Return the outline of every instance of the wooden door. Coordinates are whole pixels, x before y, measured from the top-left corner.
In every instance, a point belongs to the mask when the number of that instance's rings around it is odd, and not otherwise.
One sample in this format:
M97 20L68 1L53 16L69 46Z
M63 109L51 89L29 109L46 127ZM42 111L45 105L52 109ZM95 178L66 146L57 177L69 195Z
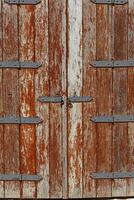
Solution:
M127 0L123 3L97 3L90 0L39 0L38 2L29 0L24 1L16 1L0 0L0 139L0 198L39 199L58 198L56 199L79 198L99 198L124 197L126 198L134 196L134 136L134 58L133 60L134 52L133 48L134 36L134 0Z

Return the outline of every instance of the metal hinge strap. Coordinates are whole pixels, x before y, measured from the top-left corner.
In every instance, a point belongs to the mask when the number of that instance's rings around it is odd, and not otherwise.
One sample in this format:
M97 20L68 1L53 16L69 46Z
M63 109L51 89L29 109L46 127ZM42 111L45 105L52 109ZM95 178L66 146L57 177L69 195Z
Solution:
M40 1L42 0L4 0L5 3L12 4L26 4L35 5L42 2Z
M130 67L134 67L134 60L120 60L118 61L92 61L91 60L90 65L96 68L123 68Z
M91 0L92 3L99 4L113 4L122 5L128 3L128 0Z
M0 68L15 68L19 69L23 68L24 69L28 69L33 68L31 69L36 69L42 66L41 65L41 64L36 62L26 61L0 61Z
M41 96L43 97L39 97L38 100L43 103L62 103L63 101L63 97L59 96L50 96L52 97L48 96Z
M12 116L9 116L5 117L0 117L0 124L38 124L42 122L42 121L43 120L38 117L18 117Z
M70 96L72 97L68 97L68 101L72 103L77 103L86 102L90 102L92 99L92 97L88 96Z
M96 179L117 179L130 178L134 178L134 172L119 172L107 173L101 172L103 173L91 173L90 176L91 178Z
M40 175L32 175L18 174L0 174L0 181L41 181L42 180L42 176Z
M134 122L134 115L117 115L113 116L96 116L91 118L91 121L97 123L115 123L113 122L117 123Z

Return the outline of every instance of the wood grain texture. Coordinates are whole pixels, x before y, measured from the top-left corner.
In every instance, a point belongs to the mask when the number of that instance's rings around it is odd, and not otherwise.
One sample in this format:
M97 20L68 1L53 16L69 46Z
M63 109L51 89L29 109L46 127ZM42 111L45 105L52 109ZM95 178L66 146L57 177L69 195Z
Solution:
M68 197L68 184L67 163L68 165L67 160L67 68L66 64L67 50L66 40L67 26L66 28L67 21L66 17L67 11L66 4L67 6L66 0L64 0L62 4L62 22L61 20L62 26L61 32L62 48L62 76L61 74L62 78L62 96L64 100L64 104L62 106L62 111L61 115L62 121L62 164L63 162L62 171L62 197L63 199L67 199Z
M17 6L12 6L5 4L3 4L3 60L18 60L18 21L17 23L18 13ZM19 101L18 80L18 70L4 69L3 72L3 104L4 116L19 116ZM19 168L19 126L17 125L4 125L4 161L5 163L4 167L5 173L20 173ZM19 198L20 196L20 183L18 182L7 182L9 181L5 182L5 198Z
M62 68L64 55L62 55L63 50L64 52L64 47L62 43L63 27L64 26L62 22L65 17L64 9L65 5L65 1L53 0L49 0L49 60L50 72L49 76L50 80L50 96L62 96ZM50 162L49 160L50 166L50 198L62 198L62 178L63 174L62 163L62 137L61 112L62 114L61 105L59 104L51 103L50 106L50 152Z
M103 5L97 5L96 12L97 13L96 20L97 21L96 28L97 33L96 44L96 59L99 60L110 60L111 58L111 47L112 49L111 38L111 6ZM112 113L112 70L110 69L106 69L102 68L104 69L97 69L96 73L97 79L97 86L96 84L97 89L96 104L97 111L97 115L111 115ZM97 146L97 172L110 172L111 170L111 149L112 129L112 125L110 124L104 124L99 123L98 125L97 123L97 142L96 140ZM111 180L98 180L97 183L97 197L110 197L111 195Z
M20 60L22 61L26 60L33 61L35 58L35 6L31 5L21 5L19 8L19 52ZM21 173L28 174L35 174L36 172L36 146L35 125L21 125L20 128L20 145ZM19 74L20 80L20 112L21 116L28 117L36 116L35 115L35 84L34 80L35 70L33 69L22 69ZM21 186L21 198L35 198L36 196L36 187L35 182L24 181Z
M128 18L127 13L128 4L121 6L115 6L114 15L114 59L117 60L127 59L127 22ZM122 171L122 172L127 170L127 164L128 140L127 133L128 135L127 127L127 123L117 123L119 124L114 124L113 131L113 146L112 153L113 151L112 159L113 157L112 166L112 171ZM113 88L114 104L113 106L114 114L120 115L128 113L127 112L127 92L128 94L127 87L127 68L123 68L125 69L114 69L113 72ZM119 180L114 180L112 184L112 196L126 196L126 180L124 179L117 179Z
M91 66L89 66L90 61L96 59L96 5L92 4L90 0L84 0L83 3L83 96L91 96L93 97L93 101L89 103L84 103L83 106L83 198L90 198L96 197L96 181L90 178L90 173L95 172L96 170L96 125L91 122L90 119L91 117L96 115L96 95L97 91L96 84L96 69L95 69Z
M3 125L0 125L0 153L1 151L0 156L0 173L4 173L4 148L3 144L4 146L4 140L3 142L4 136L4 132L3 127L4 129ZM2 34L3 36L2 30L3 32L2 21L2 0L0 3L0 60L2 60L2 53L3 43L3 39ZM2 117L3 113L3 86L2 88L3 78L2 80L3 76L3 71L4 70L0 69L0 114ZM2 182L0 182L0 198L4 198L4 183Z
M74 96L72 95L82 96L82 0L68 0L68 22L67 26L68 30L68 56L67 60L68 64L68 96ZM78 103L74 104L72 108L68 108L68 182L69 186L68 191L69 198L82 198L82 105L81 103L77 104Z
M128 59L130 59L134 58L134 50L133 46L134 40L134 1L132 0L129 1L128 20ZM134 124L132 123L128 123L128 161L127 170L130 171L134 171ZM128 114L134 114L134 68L128 68ZM129 179L127 183L127 196L134 196L134 179Z
M37 188L37 197L40 198L49 198L49 104L43 104L38 101L39 96L49 96L49 68L48 61L49 63L48 52L48 0L42 0L42 2L36 6L35 13L35 36L36 34L35 41L35 59L36 61L41 63L42 67L36 72L35 81L35 96L36 106L35 104L36 111L36 115L43 119L43 123L37 126L36 131L36 147L37 151L36 155L37 155L36 159L37 173L38 173L43 176L43 180L38 183Z

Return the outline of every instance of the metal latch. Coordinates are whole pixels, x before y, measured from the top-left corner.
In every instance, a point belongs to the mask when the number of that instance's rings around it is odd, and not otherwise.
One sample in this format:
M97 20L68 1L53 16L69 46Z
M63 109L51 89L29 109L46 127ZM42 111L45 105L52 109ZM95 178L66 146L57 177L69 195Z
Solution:
M32 175L28 174L30 175L22 174L0 174L0 181L41 181L43 179L41 175Z
M50 96L52 97L48 96L41 96L43 97L39 97L38 100L43 103L59 103L64 104L64 102L63 97L59 96ZM68 100L68 105L70 105L71 107L72 103L75 103L86 102L90 102L92 99L92 97L88 96L72 96L67 98Z
M71 109L72 105L73 107L72 103L77 103L88 102L92 101L92 97L88 96L70 96L72 97L68 97L68 105Z
M90 102L92 99L92 97L88 96L70 96L72 97L68 97L68 99L71 103L75 103L86 102Z
M90 65L96 68L123 68L130 67L134 67L134 60L120 60L118 61L92 61L91 60Z
M42 121L43 120L38 117L18 117L12 116L9 116L5 117L0 117L0 124L38 124L42 122Z
M91 0L92 3L99 4L115 4L120 5L121 4L122 5L128 3L128 0Z
M63 97L59 96L41 96L43 97L39 97L38 100L43 103L59 103L63 104L64 102L63 101Z
M40 67L41 67L41 63L34 62L28 61L0 61L0 68L15 68L19 69L23 68L24 69L28 69L33 68L31 69L36 69Z
M101 172L99 173L91 173L90 176L91 178L96 179L117 179L130 178L134 178L134 172L119 172L107 173Z
M113 122L117 123L134 122L134 115L117 115L113 116L96 116L91 118L91 121L97 123L115 123Z
M4 0L5 3L12 4L26 4L35 5L41 2L41 0Z

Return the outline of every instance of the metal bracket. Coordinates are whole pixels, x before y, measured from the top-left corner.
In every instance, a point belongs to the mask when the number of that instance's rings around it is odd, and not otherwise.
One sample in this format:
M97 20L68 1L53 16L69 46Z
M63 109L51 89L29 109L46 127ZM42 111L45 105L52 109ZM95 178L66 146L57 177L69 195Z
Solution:
M128 0L91 0L92 3L99 4L115 4L120 5L121 4L122 5L128 3Z
M130 178L134 178L134 172L119 172L107 173L101 172L103 173L91 173L90 176L91 178L96 179L117 179Z
M73 104L71 103L76 103L89 102L92 100L92 97L88 96L70 96L72 97L68 97L68 107L71 108L73 107Z
M91 120L92 122L99 123L115 123L113 122L118 123L133 122L134 122L134 115L117 115L113 116L100 116L92 117Z
M38 124L42 122L42 120L38 117L18 117L12 116L8 116L6 117L0 117L0 124Z
M42 66L41 65L41 64L36 62L26 61L0 61L0 68L15 68L19 69L23 68L24 69L28 69L33 68L31 69L36 69Z
M31 175L17 174L0 174L0 181L41 181L43 179L41 175Z
M91 60L90 65L96 68L123 68L130 67L134 67L134 60L120 60L118 61L92 61Z
M26 4L35 5L41 2L41 0L4 0L5 3L12 4Z
M43 103L63 103L63 97L59 96L50 96L52 97L48 96L41 96L43 97L39 97L38 100Z
M90 102L92 99L92 97L88 96L70 96L72 97L68 97L68 101L72 103L76 103L85 102Z

